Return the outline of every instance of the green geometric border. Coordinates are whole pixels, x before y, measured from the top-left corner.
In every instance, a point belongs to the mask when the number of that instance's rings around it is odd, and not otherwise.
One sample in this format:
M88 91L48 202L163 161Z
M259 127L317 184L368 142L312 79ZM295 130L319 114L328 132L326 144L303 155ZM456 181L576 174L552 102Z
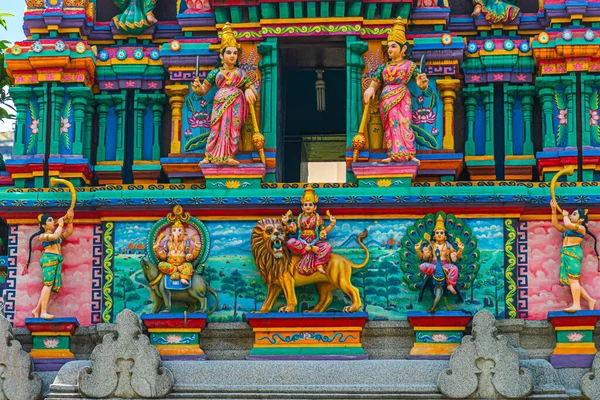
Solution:
M114 273L113 274L114 266L113 264L114 260L114 247L113 243L114 239L113 235L114 231L114 222L106 222L104 225L104 235L103 239L104 245L104 251L103 270L104 279L103 290L102 290L104 302L103 304L102 321L106 323L109 323L113 321L112 315L113 307L113 297L112 297Z
M507 316L509 319L513 319L517 317L517 312L515 304L516 302L516 296L517 285L513 278L514 273L517 262L515 254L513 252L514 245L517 235L514 226L514 221L511 219L505 219L505 261L506 265L505 272L505 290L507 288L505 300Z

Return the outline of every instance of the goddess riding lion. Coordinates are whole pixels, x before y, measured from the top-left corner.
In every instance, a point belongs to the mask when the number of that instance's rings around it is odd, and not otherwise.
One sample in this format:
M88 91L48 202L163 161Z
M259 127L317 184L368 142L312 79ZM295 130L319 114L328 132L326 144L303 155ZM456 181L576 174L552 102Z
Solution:
M369 251L362 241L368 236L368 230L363 231L356 239L365 252L365 260L360 264L355 264L345 257L333 253L324 268L326 274L314 273L310 275L301 275L296 267L301 256L290 252L286 245L287 233L280 219L267 218L259 221L253 229L251 242L253 255L256 267L268 288L268 293L259 313L266 313L271 311L277 298L283 291L287 304L279 308L279 312L294 312L297 302L295 287L315 283L317 288L319 299L317 303L309 312L324 312L333 300L332 291L339 289L351 298L352 305L344 307L344 312L355 312L361 309L362 303L359 291L351 282L352 268L357 269L365 267L369 260Z

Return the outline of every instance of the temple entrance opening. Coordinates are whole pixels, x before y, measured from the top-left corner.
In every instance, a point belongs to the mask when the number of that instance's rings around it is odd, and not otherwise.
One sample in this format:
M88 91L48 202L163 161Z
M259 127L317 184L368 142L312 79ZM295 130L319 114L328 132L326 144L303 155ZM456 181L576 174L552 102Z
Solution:
M346 171L345 162L346 138L346 45L343 37L319 37L302 39L282 40L280 45L281 69L280 75L282 107L281 115L282 137L284 144L281 166L284 182L345 182Z

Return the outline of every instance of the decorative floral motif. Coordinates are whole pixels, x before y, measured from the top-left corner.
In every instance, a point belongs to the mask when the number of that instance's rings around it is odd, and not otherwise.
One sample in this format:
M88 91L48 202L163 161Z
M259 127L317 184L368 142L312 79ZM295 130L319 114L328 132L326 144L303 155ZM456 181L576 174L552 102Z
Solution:
M240 187L240 181L235 180L232 180L225 182L225 187L229 189L236 189Z
M69 128L72 126L69 122L69 119L67 118L61 117L61 122L60 133L68 133Z
M567 121L568 115L567 116L568 109L565 108L560 110L557 116L560 125L568 125L568 119Z
M183 338L179 335L170 334L172 335L167 335L165 339L166 339L167 343L176 344L181 343L182 339Z
M197 112L193 113L192 117L188 118L188 121L190 129L201 128L210 129L210 116L208 112L202 110Z
M412 117L413 123L420 125L423 124L434 124L436 120L436 114L431 108L427 108L421 107L414 111Z
M391 186L392 185L392 181L389 179L380 179L376 181L377 186L380 187L386 187L386 188Z
M598 112L598 110L591 110L591 109L589 110L590 114L590 127L594 125L598 126L598 121L600 118Z
M432 337L433 342L446 342L448 338L447 335L440 333L436 333L438 334L433 334Z
M582 333L578 332L572 332L567 335L567 339L571 342L581 342L584 336Z
M192 130L188 128L188 130L187 128L184 132L184 136L188 137L192 135Z
M55 50L58 52L63 52L66 48L66 46L64 42L59 40L55 44Z
M59 344L59 340L56 338L45 338L43 342L44 347L48 349L53 349L57 348Z
M40 41L36 41L31 47L31 50L35 52L35 53L39 53L42 52L43 48L43 46L41 42Z

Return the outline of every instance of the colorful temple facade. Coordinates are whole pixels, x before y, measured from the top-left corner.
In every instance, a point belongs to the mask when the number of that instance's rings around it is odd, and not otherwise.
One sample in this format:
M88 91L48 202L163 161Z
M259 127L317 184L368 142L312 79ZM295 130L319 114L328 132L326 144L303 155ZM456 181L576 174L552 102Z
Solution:
M263 389L276 398L359 398L360 389L380 398L502 398L600 398L600 360L596 350L600 273L596 237L600 231L600 0L113 0L25 0L24 36L5 52L5 68L11 80L10 94L17 110L14 151L0 175L0 190L4 318L0 330L9 338L13 329L47 386L36 393L47 398L177 398L260 398ZM299 359L307 369L328 370L317 378L304 371L292 379L281 371L296 371ZM127 381L118 372L123 359L140 367ZM71 361L91 359L91 369L81 373ZM102 329L115 325L119 335L99 339ZM149 393L137 380L142 375L155 380ZM325 183L314 174L332 177L336 167L344 171ZM264 376L255 371L255 360L263 360ZM38 389L30 378L27 396ZM121 383L109 388L108 374ZM299 386L277 392L278 384ZM134 341L142 330L148 340Z

